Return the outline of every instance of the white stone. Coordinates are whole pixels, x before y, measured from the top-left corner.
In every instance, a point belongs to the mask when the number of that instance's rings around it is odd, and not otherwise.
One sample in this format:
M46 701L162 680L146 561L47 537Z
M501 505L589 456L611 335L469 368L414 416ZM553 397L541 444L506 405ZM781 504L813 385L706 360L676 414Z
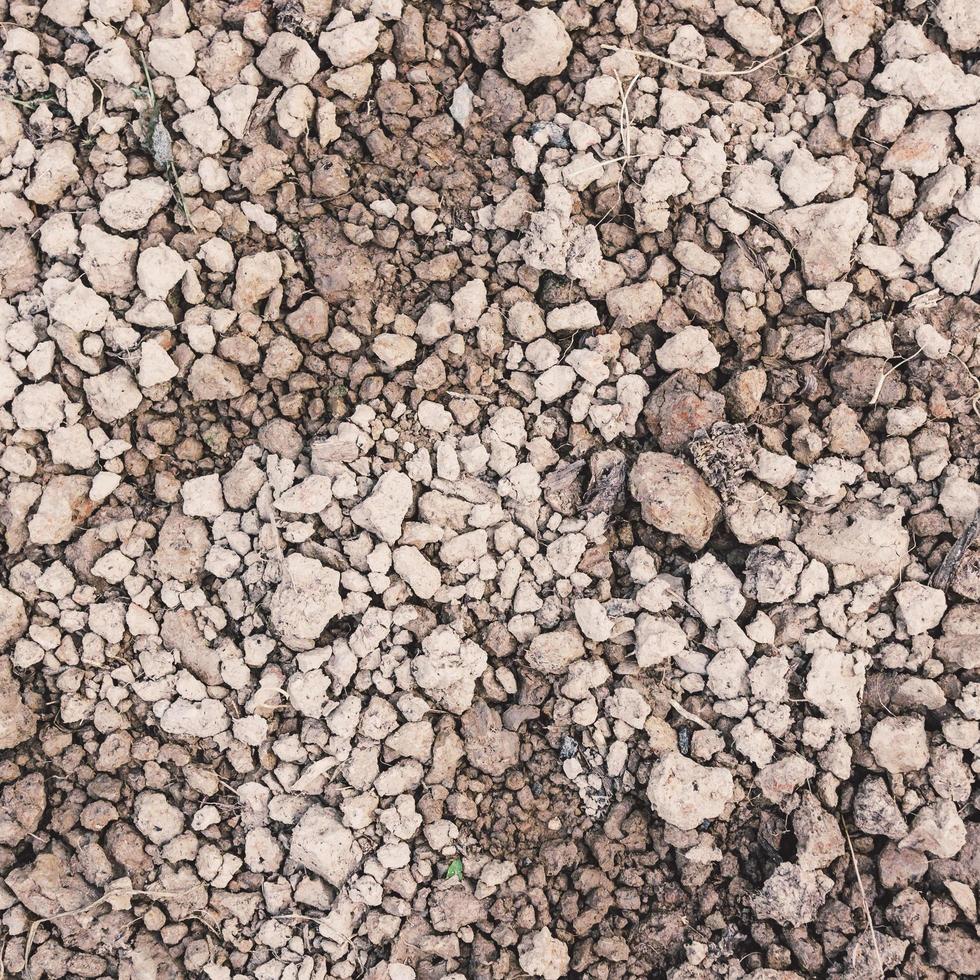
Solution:
M635 628L635 655L639 668L646 669L670 660L684 653L688 647L687 637L680 625L669 617L641 612L637 618Z
M549 404L561 398L571 390L576 382L576 372L570 365L556 365L549 368L536 378L534 384L535 394L544 404Z
M342 611L342 602L339 592L340 574L316 560L293 552L282 563L282 578L270 602L270 623L275 631L287 646L311 647L330 621Z
M603 606L598 600L588 597L583 597L575 600L574 605L574 614L579 628L585 637L596 642L604 642L612 636L613 624Z
M468 331L474 327L487 306L487 292L485 283L477 278L468 282L453 294L452 299L453 318L456 328L461 331Z
M282 261L275 252L258 252L242 257L238 262L235 288L232 298L232 305L235 310L240 311L248 310L267 297L280 282L283 274Z
M233 85L214 96L214 102L218 110L221 125L236 139L242 139L245 135L252 110L258 98L259 90L256 86L238 83Z
M768 161L760 159L750 164L736 165L731 168L731 175L727 196L733 204L750 212L766 215L782 207L785 203L779 191L772 164Z
M932 274L937 284L945 291L954 295L961 295L977 292L980 287L980 223L967 222L956 227L945 250L932 264Z
M554 937L546 926L536 931L525 935L518 946L518 956L520 967L527 974L533 977L540 977L546 980L556 980L568 976L570 957L566 943Z
M290 858L300 866L320 876L336 888L343 887L362 860L363 852L350 830L344 826L337 811L315 804L303 814L293 831L290 839L289 852Z
M834 180L834 173L828 168L818 163L808 149L801 147L795 150L780 176L779 185L780 191L796 205L801 206L808 204L830 187Z
M165 299L170 291L182 279L187 267L186 262L175 250L166 245L159 245L143 250L137 261L137 282L144 293L149 297L155 299Z
M846 64L854 54L866 47L871 39L877 16L876 5L870 0L830 0L823 8L824 24L827 39L830 43L835 57L840 64Z
M363 20L331 27L320 35L318 45L335 68L347 68L362 63L374 53L378 47L381 24L377 18L369 17Z
M505 73L521 85L527 85L541 77L554 77L564 71L572 45L571 39L561 20L551 9L535 7L502 26L501 31L503 42L502 66Z
M393 562L395 571L405 582L417 597L424 600L432 599L441 585L441 578L439 570L429 562L419 549L413 546L405 546L394 549Z
M45 145L41 150L35 162L32 179L24 191L24 197L38 205L51 205L60 200L69 186L79 178L80 173L75 163L75 149L72 143L61 140L55 140Z
M734 782L730 771L720 767L702 766L680 754L672 752L660 759L653 767L647 787L647 796L657 815L671 825L682 830L695 830L703 821L717 818L734 796Z
M325 510L334 499L331 490L332 478L322 475L312 475L282 493L275 501L275 508L283 513L298 514L315 514Z
M681 90L673 89L664 89L661 95L659 120L661 129L669 132L685 126L697 123L709 108L709 104L707 100L693 96Z
M934 628L941 622L947 606L946 594L941 590L913 582L905 582L895 591L895 598L907 633L911 636L918 635Z
M197 257L205 264L210 271L224 273L231 273L235 267L234 252L230 243L224 239L216 237L208 240L202 244L197 253Z
M441 707L454 714L460 714L468 709L473 702L476 681L487 667L487 653L475 643L469 640L462 640L450 626L439 625L421 641L422 653L412 658L412 672L416 682Z
M134 802L133 819L137 828L152 844L161 845L171 840L183 831L185 823L183 813L169 802L161 792L146 791L139 794Z
M779 50L781 43L779 36L773 31L771 23L767 17L752 8L736 6L725 16L724 25L726 33L751 55L758 57L765 57Z
M196 65L196 53L192 39L187 35L177 38L153 37L148 44L148 62L155 72L175 79L190 75Z
M225 143L225 137L219 122L218 114L208 105L180 116L176 123L176 127L184 136L191 145L206 155L212 156L220 153Z
M276 119L283 131L294 138L299 138L309 130L310 121L316 108L316 96L306 85L297 85L291 87L281 96L276 105Z
M919 771L928 765L930 757L926 732L923 719L919 717L889 716L878 722L872 731L869 744L876 763L888 772L893 774Z
M385 371L392 372L415 358L418 350L418 343L411 337L393 333L385 333L377 336L372 342L372 351L381 362Z
M229 728L230 721L223 704L216 699L206 698L200 701L191 701L184 698L179 698L166 708L160 719L160 727L166 732L170 734L198 737L214 737Z
M672 336L655 352L658 365L662 370L670 372L684 369L699 374L709 373L720 365L721 357L711 340L709 332L703 327L691 326Z
M394 544L400 539L403 520L413 505L414 495L412 482L408 476L398 470L390 470L380 477L368 497L354 508L350 514L351 520L359 526L378 535L388 544Z
M191 479L183 483L181 487L182 508L184 515L210 518L216 518L224 512L225 506L219 475L215 473Z
M711 554L706 554L689 566L690 582L687 598L690 605L695 608L707 626L715 627L724 619L736 620L744 608L746 601L742 594L739 580L727 565L720 561Z
M12 413L19 429L37 430L49 432L57 428L64 420L66 406L68 402L67 396L59 384L46 381L24 386L13 399Z
M314 50L305 40L287 32L275 32L270 35L256 61L257 68L266 76L286 86L309 83L320 68L320 59Z
M77 333L101 331L108 321L110 314L110 307L108 301L78 279L61 291L48 305L48 312L54 321L64 324Z
M921 56L913 60L902 58L894 60L872 79L872 85L885 94L905 97L917 107L924 110L948 110L973 105L980 101L980 76L968 74L960 67L954 64L944 52L936 52Z
M527 662L534 669L546 674L560 674L565 672L571 664L583 657L586 651L581 637L577 630L568 628L539 634L531 640L527 653Z
M100 46L94 55L85 62L85 72L91 79L101 82L115 83L124 86L131 86L145 82L142 70L133 57L124 37L120 36Z
M119 366L105 373L83 380L83 388L92 411L99 420L108 423L116 422L135 411L140 406L143 396L129 371L125 367Z
M169 184L160 177L149 177L131 181L125 188L110 191L101 202L99 209L100 215L108 226L118 231L131 232L145 228L151 217L173 198L172 191Z
M837 728L848 735L860 730L861 718L861 695L864 686L867 657L860 655L854 655L841 651L835 638L822 630L807 636L804 648L810 657L805 690L806 700L815 707Z
M932 12L932 17L945 33L950 46L954 51L975 52L980 45L980 7L972 0L939 0Z
M78 525L93 510L88 504L91 482L88 477L77 475L62 476L58 475L52 477L45 486L35 513L28 523L28 530L31 542L38 545L59 544L69 539Z

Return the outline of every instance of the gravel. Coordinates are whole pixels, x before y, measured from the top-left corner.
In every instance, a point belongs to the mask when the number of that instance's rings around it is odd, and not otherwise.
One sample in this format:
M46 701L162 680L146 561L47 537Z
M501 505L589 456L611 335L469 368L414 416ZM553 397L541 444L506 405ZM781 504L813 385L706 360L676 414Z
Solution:
M408 4L401 0L44 0L7 0L0 44L0 977L370 980L896 977L976 976L980 736L980 19L975 0L720 0Z

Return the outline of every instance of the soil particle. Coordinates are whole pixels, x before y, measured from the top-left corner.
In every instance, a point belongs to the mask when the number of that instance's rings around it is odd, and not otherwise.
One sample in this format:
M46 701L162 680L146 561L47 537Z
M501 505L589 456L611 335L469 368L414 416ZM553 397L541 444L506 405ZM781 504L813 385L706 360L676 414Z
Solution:
M980 84L976 3L808 0L413 4L395 0L49 0L3 4L0 111L0 976L416 980L594 977L598 980L904 976L944 980L975 975L979 842L975 788L980 731L980 344Z

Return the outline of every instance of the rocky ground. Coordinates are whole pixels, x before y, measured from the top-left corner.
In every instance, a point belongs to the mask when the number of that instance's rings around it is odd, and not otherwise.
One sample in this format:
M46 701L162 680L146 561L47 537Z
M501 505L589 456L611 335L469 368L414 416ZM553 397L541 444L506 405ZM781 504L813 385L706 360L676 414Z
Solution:
M354 980L884 977L957 978L979 973L980 558L980 6L973 0L520 0L168 0L0 0L0 978Z

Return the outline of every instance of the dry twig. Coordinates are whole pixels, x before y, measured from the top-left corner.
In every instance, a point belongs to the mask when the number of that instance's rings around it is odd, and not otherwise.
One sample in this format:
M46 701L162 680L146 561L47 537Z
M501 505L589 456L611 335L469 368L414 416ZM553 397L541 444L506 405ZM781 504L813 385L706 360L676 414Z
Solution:
M36 934L41 925L63 919L80 916L117 897L128 899L138 896L157 898L176 898L185 895L194 890L194 886L180 891L163 891L135 890L126 888L108 889L98 898L85 906L72 910L67 910L50 916L38 918L32 922L27 934L23 962L23 972L26 977L31 980L29 961Z
M884 979L885 973L881 953L870 909L859 868L857 863L850 836L845 823L841 820L841 825L844 833L861 898L880 976Z
M819 19L819 26L801 39L789 47L747 68L741 69L725 69L713 70L679 62L657 53L639 49L626 48L608 44L601 45L603 49L620 52L627 52L639 57L650 58L672 67L714 77L735 77L748 75L781 59L820 34L824 28L823 15L817 6L812 6L801 12L801 17L809 13L816 13Z

